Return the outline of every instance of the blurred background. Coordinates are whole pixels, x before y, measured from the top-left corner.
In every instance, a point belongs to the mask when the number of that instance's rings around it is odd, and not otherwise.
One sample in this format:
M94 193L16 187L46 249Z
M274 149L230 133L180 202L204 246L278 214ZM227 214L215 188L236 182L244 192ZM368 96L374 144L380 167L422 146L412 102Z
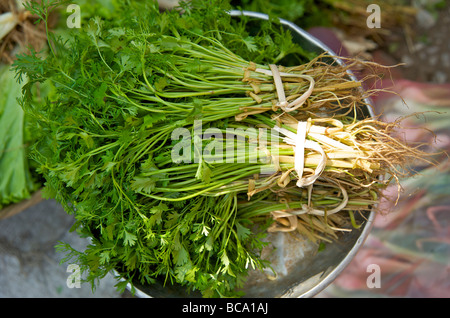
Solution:
M446 1L430 1L302 0L246 0L230 2L235 8L268 13L292 21L315 36L340 55L368 60L392 67L389 76L369 83L367 89L379 88L382 92L373 97L375 112L385 120L393 121L403 117L402 128L398 132L411 143L425 144L431 152L437 152L435 165L416 165L417 174L400 180L403 188L399 193L397 187L388 188L380 205L381 210L390 212L377 214L372 232L354 259L332 284L315 297L450 297L450 166L448 157L444 152L450 151L450 43L447 38L450 31L450 3ZM88 241L69 231L74 222L72 216L66 214L59 204L52 200L43 200L39 191L39 181L26 161L26 154L23 150L6 156L1 146L12 142L26 144L33 138L26 133L26 121L14 98L21 88L15 86L13 76L7 70L18 49L32 45L38 49L46 43L42 25L34 23L37 19L17 9L19 0L0 0L0 233L0 297L132 297L128 292L119 293L115 290L113 277L106 277L94 293L85 284L78 288L68 288L67 280L72 273L61 260L64 256L57 253L54 247L61 240L81 249ZM380 267L380 285L375 287L368 285L368 267L371 263ZM372 27L377 17L368 7L372 4L379 4L379 27ZM161 10L173 7L178 1L160 1ZM96 5L106 10L112 3L107 0L97 0ZM13 189L3 181L13 177L20 186ZM394 205L399 194L398 203Z

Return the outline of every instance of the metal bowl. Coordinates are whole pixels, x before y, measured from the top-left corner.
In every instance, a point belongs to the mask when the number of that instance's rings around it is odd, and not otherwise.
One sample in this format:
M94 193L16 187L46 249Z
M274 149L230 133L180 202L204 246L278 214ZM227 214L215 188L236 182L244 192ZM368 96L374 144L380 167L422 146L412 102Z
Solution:
M337 241L328 244L318 253L317 246L304 239L301 243L285 233L270 234L270 240L277 248L276 252L272 253L278 273L277 277L271 277L271 273L251 272L246 284L243 289L246 297L261 297L270 298L287 297L291 298L306 297L313 297L333 282L354 257L363 244L370 232L375 214L372 209L365 217L355 216L362 225L359 229L354 229L350 232L343 233ZM136 297L200 297L197 293L187 294L184 288L172 285L168 286L158 283L143 286L138 282L133 282ZM318 53L328 52L332 56L337 56L334 52L319 40L308 33L290 21L280 19L281 24L291 31L294 40L308 51ZM268 15L256 12L232 10L229 14L234 17L245 16L257 19L268 20ZM372 111L368 105L363 117L373 117ZM342 65L345 64L340 58L334 58L334 61ZM353 80L358 80L350 71L348 76ZM371 101L367 98L366 104L371 106Z

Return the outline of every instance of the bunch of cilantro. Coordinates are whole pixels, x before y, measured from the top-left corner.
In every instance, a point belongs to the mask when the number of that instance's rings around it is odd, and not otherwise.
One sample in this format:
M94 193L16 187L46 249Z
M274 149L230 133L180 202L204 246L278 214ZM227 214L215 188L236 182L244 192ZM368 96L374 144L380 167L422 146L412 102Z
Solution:
M182 2L178 10L160 12L157 2L128 0L117 4L113 13L83 19L83 28L59 32L59 36L48 33L50 51L19 55L14 65L18 81L25 79L22 102L25 112L35 120L35 129L42 137L32 147L31 156L38 165L37 171L46 179L44 192L47 198L56 198L77 219L74 227L81 235L91 237L92 241L85 251L77 251L63 242L58 248L67 253L66 261L79 262L87 280L94 285L112 269L123 279L117 284L120 289L135 281L145 284L160 282L164 284L178 284L205 297L227 297L239 295L238 289L243 286L249 269L267 267L259 254L263 246L263 232L252 232L253 220L238 213L238 193L229 193L219 196L193 196L185 199L178 192L167 193L166 200L153 199L150 195L157 181L160 187L177 181L155 171L164 164L171 146L170 133L179 126L191 127L196 119L218 120L217 125L226 126L227 118L235 115L219 108L209 109L205 106L212 100L200 93L203 84L193 88L194 93L177 96L177 92L167 92L167 84L173 77L158 75L180 72L175 66L181 63L171 52L185 51L189 54L204 54L203 46L217 44L211 60L222 61L215 54L234 52L223 59L233 63L232 55L257 63L277 63L288 56L304 60L309 55L292 42L291 37L276 20L264 21L255 29L245 18L234 19L226 12L231 8L227 0ZM52 7L50 0L41 5L31 2L26 8L45 21ZM39 103L33 98L34 86L44 84L54 87L45 101ZM202 69L201 59L188 58L184 72L196 75L193 71ZM200 173L200 179L208 179L206 166ZM143 179L138 176L150 172L154 178ZM174 165L182 174L182 167Z

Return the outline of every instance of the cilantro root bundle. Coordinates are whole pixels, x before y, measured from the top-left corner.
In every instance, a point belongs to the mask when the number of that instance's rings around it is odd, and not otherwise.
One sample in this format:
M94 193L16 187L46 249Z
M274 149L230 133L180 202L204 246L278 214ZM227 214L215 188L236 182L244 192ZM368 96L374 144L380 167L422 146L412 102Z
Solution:
M93 239L86 251L78 252L65 243L59 247L68 253L67 258L78 262L87 275L86 280L94 283L113 269L128 283L137 280L148 285L158 280L165 284L176 283L209 297L238 295L250 269L262 269L271 265L260 257L266 231L297 231L313 240L337 239L339 232L349 230L348 223L354 223L354 211L369 211L379 198L380 190L388 184L379 177L388 173L394 178L401 172L395 167L404 165L406 158L422 156L419 150L410 148L389 135L396 125L387 125L373 118L360 119L361 109L367 106L360 82L349 79L347 66L330 63L331 56L318 56L291 67L280 66L280 59L292 53L303 53L277 25L267 21L258 34L252 36L245 32L245 21L233 22L222 6L193 2L181 15L176 11L160 13L156 5L134 3L113 19L92 18L84 31L70 32L66 40L50 36L51 51L46 57L35 52L19 56L15 64L18 78L27 77L22 104L28 115L34 118L42 139L33 146L32 155L46 181L46 195L58 200L77 220L75 228ZM45 82L54 86L45 103L37 103L30 97L36 84ZM45 18L44 9L37 6L30 8ZM193 28L185 28L189 20Z

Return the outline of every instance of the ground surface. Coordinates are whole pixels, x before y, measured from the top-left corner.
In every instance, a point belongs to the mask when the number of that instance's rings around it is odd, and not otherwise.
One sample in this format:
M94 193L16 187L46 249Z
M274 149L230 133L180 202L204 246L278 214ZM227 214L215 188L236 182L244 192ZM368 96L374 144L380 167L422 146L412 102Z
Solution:
M112 278L108 277L99 285L95 293L92 293L90 286L81 284L79 288L71 284L77 281L70 279L74 271L68 269L68 264L59 264L64 255L56 252L55 245L62 241L69 243L75 248L82 250L88 241L69 231L74 221L72 216L67 215L60 205L51 199L40 203L14 216L0 221L0 297L29 298L42 297L46 298L61 297L121 297L115 290L114 286L115 282Z
M405 64L401 68L404 77L415 81L442 84L450 81L450 43L449 39L450 25L450 2L446 7L431 13L422 10L418 15L417 23L403 29L395 30L387 40L385 46L381 49L396 62Z

